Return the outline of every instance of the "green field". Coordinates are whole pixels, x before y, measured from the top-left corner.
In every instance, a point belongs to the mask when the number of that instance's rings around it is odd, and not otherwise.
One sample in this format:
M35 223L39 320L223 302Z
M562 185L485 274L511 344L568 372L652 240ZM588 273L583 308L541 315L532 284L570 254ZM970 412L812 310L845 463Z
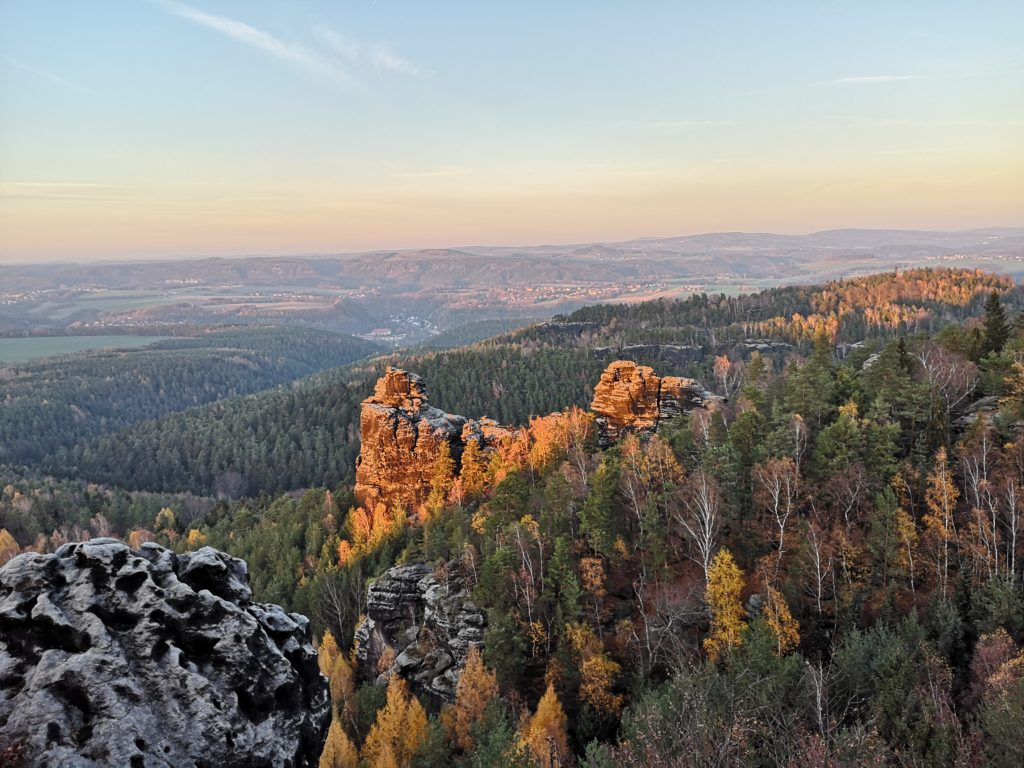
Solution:
M71 353L93 349L118 348L128 348L141 346L165 339L163 336L141 336L103 335L98 336L48 337L26 338L0 338L0 365L19 363L39 358Z

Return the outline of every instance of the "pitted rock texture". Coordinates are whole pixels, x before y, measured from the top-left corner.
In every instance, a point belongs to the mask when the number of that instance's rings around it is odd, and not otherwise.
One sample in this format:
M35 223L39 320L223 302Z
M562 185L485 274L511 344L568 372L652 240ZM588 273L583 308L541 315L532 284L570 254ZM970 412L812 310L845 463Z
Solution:
M360 422L361 447L356 466L355 496L361 506L369 510L381 502L391 508L401 505L410 514L417 512L429 494L431 480L442 445L447 443L457 472L466 440L480 439L482 448L487 449L511 432L488 419L477 421L447 413L429 405L426 388L419 376L389 367L376 384L374 394L362 402Z
M0 569L0 743L24 743L30 766L87 768L92 766L143 767L316 766L331 715L326 681L319 672L308 620L274 605L252 603L246 563L208 547L181 556L150 542L135 550L112 538L63 545L53 554L22 553Z
M597 416L598 442L603 448L612 445L626 432L636 432L646 436L654 433L661 421L722 400L722 398L709 392L696 380L675 376L658 377L650 367L639 365L631 361L620 360L609 364L595 388L591 409Z
M423 564L392 567L369 586L367 597L366 617L356 633L356 652L361 673L379 679L398 674L410 682L413 688L440 701L454 701L455 689L470 649L482 646L486 621L483 612L472 602L461 578L455 575L440 581L433 569ZM381 668L381 659L394 660L385 668Z

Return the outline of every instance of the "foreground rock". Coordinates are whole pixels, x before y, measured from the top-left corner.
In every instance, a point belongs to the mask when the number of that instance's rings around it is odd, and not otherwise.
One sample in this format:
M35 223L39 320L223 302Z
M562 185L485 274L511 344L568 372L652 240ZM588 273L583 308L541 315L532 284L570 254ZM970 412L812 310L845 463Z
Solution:
M672 376L658 377L652 368L620 359L608 365L595 389L591 409L597 416L599 443L603 448L609 446L626 432L637 432L643 435L653 435L661 421L723 400L708 391L694 379Z
M354 493L359 504L369 510L381 502L392 508L400 505L409 513L415 512L426 499L442 447L446 444L457 471L466 440L477 439L485 450L512 432L487 419L476 421L448 413L429 405L425 386L420 376L389 367L385 375L378 380L373 395L362 402L360 422L361 448L357 461Z
M252 603L246 564L209 547L180 556L150 542L137 551L114 539L98 539L63 546L53 554L21 554L0 569L0 743L22 743L30 766L115 766L122 768L169 766L316 766L331 710L325 680L320 674L307 618L272 605Z
M366 618L356 633L356 652L361 673L370 677L385 678L396 673L409 681L416 690L442 701L453 701L455 689L471 647L482 647L485 616L472 602L461 578L455 575L440 581L433 569L423 564L392 567L370 585L367 595Z

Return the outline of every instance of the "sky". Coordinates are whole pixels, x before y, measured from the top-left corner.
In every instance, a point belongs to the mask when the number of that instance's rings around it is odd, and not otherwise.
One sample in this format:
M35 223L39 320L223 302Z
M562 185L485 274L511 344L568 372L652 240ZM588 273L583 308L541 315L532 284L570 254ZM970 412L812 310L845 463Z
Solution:
M327 253L374 249L605 241L723 231L809 232L845 227L945 229L1024 225L1024 2L843 2L523 0L508 3L369 0L0 0L0 262L246 254Z

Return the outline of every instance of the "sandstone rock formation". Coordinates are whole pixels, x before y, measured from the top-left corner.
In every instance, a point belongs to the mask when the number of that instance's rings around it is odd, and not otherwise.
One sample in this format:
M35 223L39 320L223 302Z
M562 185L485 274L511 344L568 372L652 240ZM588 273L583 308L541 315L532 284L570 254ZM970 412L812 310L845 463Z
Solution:
M653 433L661 421L723 399L705 390L700 383L692 379L680 377L658 377L651 368L629 361L619 360L610 364L603 373L595 389L591 410L595 413L600 445L606 448L627 432L636 432L648 435Z
M438 579L433 569L423 564L392 567L369 586L367 597L366 618L356 633L356 652L361 673L374 677L398 673L421 692L443 701L451 701L471 646L482 646L485 616L472 602L461 578L455 574L442 581Z
M402 370L389 367L383 377L378 380L373 395L363 401L360 420L361 448L356 467L355 497L360 505L369 510L380 502L392 507L400 504L409 512L415 511L426 499L442 445L446 443L457 472L463 448L468 439L478 439L485 449L512 432L487 419L476 421L444 412L429 405L426 389L420 377Z
M442 444L447 443L454 459L460 454L462 430L468 421L463 417L448 414L427 404L427 393L420 377L389 366L384 377L379 379L372 396L363 401L360 420L361 434L361 451L357 460L355 494L360 505L370 510L378 503L384 503L391 507L400 504L412 512L424 501Z
M149 542L136 551L115 539L97 539L63 546L52 554L23 553L0 569L0 743L21 744L32 766L114 766L118 768L200 766L316 766L329 721L330 709L326 680L320 675L307 618L272 605L252 603L246 563L208 547L182 556Z

